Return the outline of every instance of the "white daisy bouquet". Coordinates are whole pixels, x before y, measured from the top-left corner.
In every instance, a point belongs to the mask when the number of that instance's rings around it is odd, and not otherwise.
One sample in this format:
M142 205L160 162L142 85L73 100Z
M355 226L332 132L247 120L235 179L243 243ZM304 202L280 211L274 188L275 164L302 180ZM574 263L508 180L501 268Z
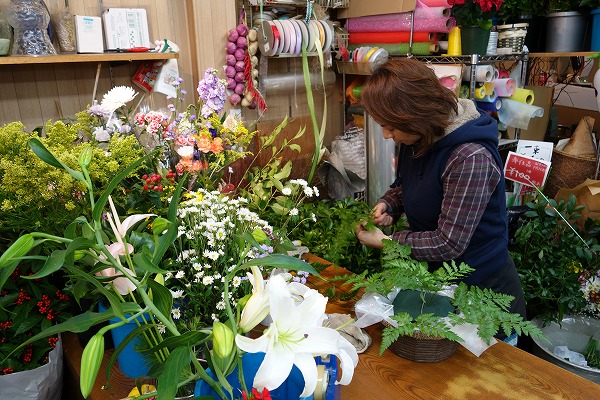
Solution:
M248 201L243 198L233 198L216 191L200 190L186 194L186 200L179 204L177 211L178 223L178 237L175 243L176 254L170 266L171 272L165 276L166 283L173 293L176 300L172 314L173 318L192 326L210 326L212 322L222 320L225 315L225 304L227 299L234 308L239 299L249 293L250 286L243 274L233 277L228 299L224 298L223 283L226 275L241 261L256 257L262 257L274 251L269 243L273 228L246 207ZM245 234L251 234L257 247L244 251L248 244L238 239ZM246 259L239 259L242 253L246 253Z
M579 277L579 281L581 285L581 290L585 301L585 305L583 311L584 313L589 314L597 318L600 318L600 268L599 270L591 272L587 270L581 273Z

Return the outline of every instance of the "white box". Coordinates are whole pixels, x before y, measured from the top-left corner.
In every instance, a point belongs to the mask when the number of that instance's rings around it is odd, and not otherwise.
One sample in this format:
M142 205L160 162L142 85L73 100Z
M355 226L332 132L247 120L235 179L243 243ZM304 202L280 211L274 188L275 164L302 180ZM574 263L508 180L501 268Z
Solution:
M75 15L75 28L77 53L104 53L104 47L102 31L102 22L100 17L86 16Z
M554 87L555 105L560 105L573 108L584 109L594 111L598 111L594 86L589 85L583 86L572 84L567 85L561 84L555 84Z
M106 48L110 50L127 49L135 47L153 47L150 42L148 28L147 14L145 9L124 8L111 8L103 13L102 17L104 24L104 30L106 42Z

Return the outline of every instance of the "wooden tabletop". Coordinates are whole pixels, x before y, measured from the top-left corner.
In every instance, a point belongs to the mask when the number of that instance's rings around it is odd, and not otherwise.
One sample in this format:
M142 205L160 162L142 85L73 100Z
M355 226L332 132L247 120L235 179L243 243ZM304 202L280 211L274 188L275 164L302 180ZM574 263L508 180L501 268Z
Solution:
M533 355L502 342L491 347L478 358L460 346L449 359L435 363L416 363L402 358L387 350L380 357L379 353L382 326L379 324L366 328L374 343L365 352L359 355L359 362L350 385L341 387L341 400L389 399L498 400L506 399L517 400L547 400L558 399L591 400L600 399L600 386ZM65 359L65 399L78 399L80 358L82 350L75 335L66 333L64 337ZM107 350L96 384L89 399L123 399L134 385L134 381L126 377L115 367L109 385L103 388L105 369L111 350ZM311 278L311 285L330 294L334 287L336 293L348 292L349 288L340 281L332 283L331 278L349 272L313 255L304 255L307 261L330 265L321 273L322 279ZM352 314L354 300L340 300L337 296L329 300L327 312Z
M585 400L600 399L600 386L533 355L503 342L498 343L487 350L478 358L461 346L457 350L449 359L435 363L417 363L402 358L387 350L379 356L382 326L379 324L366 328L374 343L363 353L359 355L359 362L350 385L341 387L341 400L388 399L404 399L485 400L489 399L534 400L569 399ZM343 275L346 271L312 255L304 255L307 261L331 265L321 272L322 280L312 280L313 285L322 291L334 286L337 293L349 291L341 282L330 282L330 278L337 275ZM328 312L339 312L354 315L352 311L354 301L342 301L334 298L329 301Z

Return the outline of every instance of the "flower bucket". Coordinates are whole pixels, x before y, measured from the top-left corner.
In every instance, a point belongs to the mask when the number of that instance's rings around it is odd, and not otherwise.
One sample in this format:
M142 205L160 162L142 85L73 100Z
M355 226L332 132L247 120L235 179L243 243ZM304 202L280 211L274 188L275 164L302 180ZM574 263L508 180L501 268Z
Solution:
M117 357L119 368L123 374L131 378L136 378L147 375L150 369L143 355L134 350L142 338L139 337L126 345L122 352ZM128 334L138 326L134 322L130 322L119 327L111 329L111 333L115 348L118 347ZM98 306L100 312L104 312L107 308L101 301ZM111 318L108 323L116 323L121 320L118 318Z
M482 55L486 55L488 43L489 42L490 30L483 29L478 26L468 26L466 27L461 27L461 39L462 55L468 55L475 54Z
M321 369L319 369L321 379L318 381L316 391L320 391L319 396L313 395L306 397L300 397L304 387L304 379L299 369L295 365L286 381L278 388L270 391L271 397L278 400L312 400L318 398L332 400L339 397L339 386L334 383L337 378L337 358L334 356L329 356L329 361L326 362L317 357L317 363ZM264 353L245 353L242 358L242 367L244 371L244 379L250 391L250 386L264 358ZM196 383L195 396L211 396L218 398L216 394L205 381L200 380ZM238 378L238 372L237 367L227 378L228 382L233 386L233 393L240 393L241 387ZM209 376L213 376L210 370L208 370ZM326 374L329 378L323 378ZM324 370L325 374L321 374Z
M582 51L584 46L584 39L586 28L587 15L574 11L567 12L557 12L546 15L546 29L545 52L575 52Z
M592 18L592 33L591 40L590 51L600 51L600 8L593 10L590 14Z
M63 357L62 340L58 340L55 347L48 355L48 363L42 366L33 369L0 376L0 399L29 400L60 400L62 395L63 369Z

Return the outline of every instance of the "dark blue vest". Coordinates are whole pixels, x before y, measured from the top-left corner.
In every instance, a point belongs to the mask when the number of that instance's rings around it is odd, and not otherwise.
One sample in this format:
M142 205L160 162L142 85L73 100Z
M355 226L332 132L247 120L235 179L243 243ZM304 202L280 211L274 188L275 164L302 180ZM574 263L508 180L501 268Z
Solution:
M414 159L411 146L400 145L398 161L399 177L403 188L404 206L411 231L431 231L437 229L443 195L443 185L441 175L452 152L459 145L465 143L477 143L483 145L493 156L502 171L502 161L497 149L497 126L494 120L483 112L481 117L462 126L441 139L423 156ZM479 223L465 252L454 261L464 262L476 270L463 280L469 284L478 284L505 266L508 255L508 224L506 210L505 184L503 176L495 189ZM431 270L441 267L442 262L429 262Z

